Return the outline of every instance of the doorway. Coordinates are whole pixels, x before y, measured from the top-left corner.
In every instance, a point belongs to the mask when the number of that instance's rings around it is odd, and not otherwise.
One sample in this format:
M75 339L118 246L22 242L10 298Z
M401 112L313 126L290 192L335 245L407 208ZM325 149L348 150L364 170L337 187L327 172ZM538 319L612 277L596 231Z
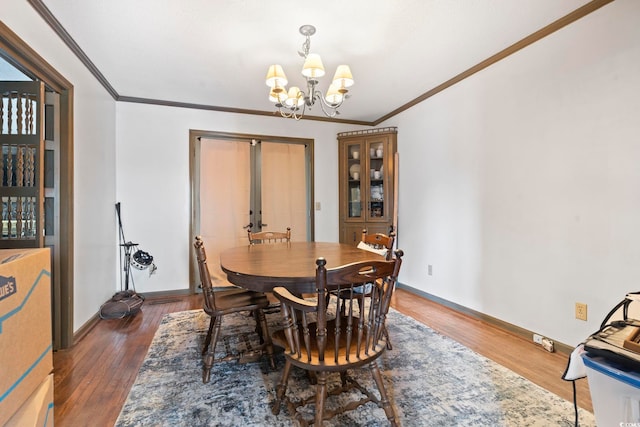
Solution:
M2 61L19 71L31 80L44 83L46 92L52 97L47 103L54 104L58 111L55 115L56 152L57 188L54 193L45 193L45 198L49 198L49 203L54 202L56 206L54 216L55 226L51 221L49 231L55 230L57 240L52 243L50 239L44 241L43 245L47 246L55 244L54 259L56 265L53 277L52 302L53 340L54 350L67 348L73 345L73 230L73 85L52 67L4 24L0 20L0 56Z
M313 241L313 140L268 136L192 131L190 138L190 167L192 211L191 232L191 243L196 235L201 235L206 243L208 259L216 261L208 263L215 287L230 286L218 263L219 253L226 248L247 244L247 230L258 231L278 231L291 227L293 241ZM198 289L195 258L190 252L190 290L194 292Z

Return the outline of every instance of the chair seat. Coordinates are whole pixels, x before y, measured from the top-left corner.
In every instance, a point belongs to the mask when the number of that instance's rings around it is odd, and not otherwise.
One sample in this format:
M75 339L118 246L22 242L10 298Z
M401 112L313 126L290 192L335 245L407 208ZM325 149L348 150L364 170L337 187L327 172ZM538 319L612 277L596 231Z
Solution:
M343 322L341 326L342 329L338 343L338 355L337 360L334 356L336 331L336 318L327 322L327 328L325 354L331 356L326 358L321 362L318 356L319 355L316 336L316 323L309 324L309 334L311 359L309 360L306 349L303 345L299 358L297 353L291 354L291 349L287 343L286 335L284 330L275 331L272 335L272 339L273 343L285 349L284 355L295 365L306 370L314 370L319 367L324 371L343 371L346 364L357 367L371 362L379 357L386 347L386 341L383 336L372 351L370 347L367 355L364 351L365 342L367 331L363 329L361 349L358 353L358 345L355 332L351 340L349 348L346 341L347 334L343 331L346 326ZM304 341L302 330L298 330L300 342ZM353 324L354 331L357 326Z
M205 306L205 312L210 315L222 315L241 311L252 310L259 307L264 308L268 306L269 302L264 293L257 292L240 289L228 289L230 290L218 291L215 292L216 304L216 310L208 310Z
M371 292L373 285L372 283L368 283L361 286L353 287L353 293L356 294L353 298L357 299L362 300L362 296L366 297L371 295ZM350 290L342 290L338 292L333 292L341 298L347 300L351 299Z

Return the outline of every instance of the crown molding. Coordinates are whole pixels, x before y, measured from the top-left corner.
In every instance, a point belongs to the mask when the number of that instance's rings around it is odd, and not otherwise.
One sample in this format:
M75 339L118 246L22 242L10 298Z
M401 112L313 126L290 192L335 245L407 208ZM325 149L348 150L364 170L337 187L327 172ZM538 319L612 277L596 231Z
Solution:
M282 118L277 111L270 111L246 109L234 108L203 104L190 103L144 98L128 96L119 96L116 100L120 102L125 102L167 106L194 109L243 114ZM309 116L305 115L300 120L307 120L329 122L347 124L372 126L371 122L345 119L330 118L322 116Z
M594 0L581 7L515 43L499 52L428 91L419 96L378 119L373 121L373 125L375 126L404 111L420 103L442 91L460 82L482 70L500 61L526 47L540 40L585 16L614 1L615 0Z
M53 30L94 76L107 91L115 100L119 95L100 71L84 52L44 3L40 0L27 0L28 2Z
M437 86L374 121L363 121L332 118L317 116L303 116L301 120L308 120L368 126L376 126L475 74L528 46L559 30L585 16L614 1L615 0L593 0L586 4L488 58ZM41 0L26 0L30 4L102 85L116 101L168 106L204 110L282 118L277 112L235 108L212 105L179 102L120 95L118 93L65 29Z

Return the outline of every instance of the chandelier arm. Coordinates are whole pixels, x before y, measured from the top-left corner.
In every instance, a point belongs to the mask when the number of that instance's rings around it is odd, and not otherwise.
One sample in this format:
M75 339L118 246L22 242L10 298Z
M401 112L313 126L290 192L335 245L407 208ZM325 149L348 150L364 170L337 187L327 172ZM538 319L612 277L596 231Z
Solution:
M342 104L344 100L344 97L338 104L331 104L326 101L323 97L321 92L316 90L314 94L314 99L316 98L320 101L319 104L324 114L331 118L332 118L339 114L337 110Z

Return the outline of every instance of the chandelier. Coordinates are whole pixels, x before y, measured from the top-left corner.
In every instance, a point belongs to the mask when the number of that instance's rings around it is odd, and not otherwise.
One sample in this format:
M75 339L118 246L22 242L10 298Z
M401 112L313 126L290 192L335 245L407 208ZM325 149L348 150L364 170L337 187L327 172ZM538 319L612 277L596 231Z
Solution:
M270 87L269 100L274 102L282 117L300 120L303 116L307 107L311 108L318 102L324 114L329 117L334 117L339 114L338 109L347 97L348 89L354 82L350 69L348 65L338 65L333 80L324 97L317 87L319 78L325 75L325 71L320 56L314 53L310 53L310 37L317 31L313 25L302 25L298 31L306 38L298 54L305 58L301 73L306 78L306 92L296 86L292 86L287 90L288 81L281 65L276 64L269 67L265 83Z

